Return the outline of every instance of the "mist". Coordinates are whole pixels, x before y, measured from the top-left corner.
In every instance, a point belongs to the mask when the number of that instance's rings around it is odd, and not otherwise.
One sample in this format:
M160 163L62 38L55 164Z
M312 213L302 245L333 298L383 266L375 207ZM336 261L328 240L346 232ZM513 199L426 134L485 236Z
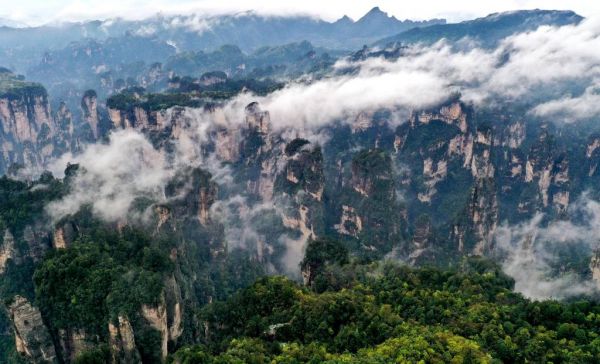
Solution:
M530 220L516 225L502 224L495 233L495 251L501 257L503 271L515 279L515 290L530 298L539 300L546 299L562 299L579 295L588 295L598 291L599 287L597 283L575 272L566 271L557 273L556 268L559 262L561 249L567 249L583 256L589 256L597 250L600 242L598 238L600 231L600 203L590 198L587 194L583 194L579 199L569 206L569 220L562 220L546 222L543 214L538 213Z

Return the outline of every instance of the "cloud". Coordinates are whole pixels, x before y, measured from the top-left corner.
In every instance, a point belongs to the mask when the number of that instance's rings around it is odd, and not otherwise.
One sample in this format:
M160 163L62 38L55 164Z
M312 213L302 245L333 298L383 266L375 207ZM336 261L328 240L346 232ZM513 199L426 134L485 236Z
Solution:
M250 252L260 261L266 265L268 271L274 272L281 271L293 276L299 276L300 271L299 264L303 257L307 238L302 235L297 236L290 230L285 228L282 220L291 202L284 197L278 196L272 201L264 201L257 203L250 202L248 198L238 193L228 198L214 202L210 212L212 218L222 224L225 230L225 240L227 241L229 250L238 249L243 249Z
M561 253L566 248L584 256L588 255L598 248L597 238L600 231L600 203L591 199L585 194L569 207L570 220L552 221L546 225L543 214L538 214L528 221L515 225L502 224L495 233L496 253L502 257L502 267L505 272L515 279L515 290L533 299L562 299L583 294L588 294L598 291L598 283L583 278L580 274L573 272L557 272L557 268L561 263Z
M588 119L600 115L600 96L596 87L588 87L584 93L576 97L566 96L560 99L552 100L538 105L532 110L535 115L543 117L548 117L566 122L570 122L583 119Z
M595 82L600 76L600 18L586 20L577 25L558 27L543 26L534 31L511 36L503 40L497 48L491 50L479 48L475 45L457 47L442 40L431 46L411 46L396 60L373 58L358 62L340 61L334 67L336 72L330 77L305 83L295 83L258 100L264 108L270 111L277 126L284 127L301 126L305 128L318 127L334 120L353 118L358 112L385 108L411 110L426 108L442 101L455 91L461 93L463 100L480 105L495 103L524 103L534 104L534 115L552 117L561 121L567 116L574 120L597 115L599 110ZM568 96L575 91L589 88L581 97L573 98Z
M321 127L335 121L352 122L359 113L386 108L393 111L421 109L437 104L454 92L460 92L465 100L476 103L503 102L533 102L542 99L533 109L535 115L560 119L575 119L593 117L600 110L594 83L600 76L600 20L590 19L579 24L561 27L542 27L534 31L507 37L496 50L481 49L475 46L457 49L443 41L427 47L417 45L405 50L402 56L395 60L372 58L358 62L340 61L334 68L335 72L329 77L304 83L292 83L283 89L262 97L243 93L212 113L197 109L171 109L166 112L166 120L177 120L175 131L175 150L167 166L162 156L143 138L130 132L120 132L113 135L109 144L90 146L82 155L71 157L87 171L78 181L82 192L70 203L53 207L56 215L71 213L80 203L90 203L104 218L111 219L123 214L135 197L143 193L158 194L164 179L181 166L202 165L214 171L216 176L224 183L230 174L225 170L220 170L220 162L202 155L202 147L209 141L209 133L217 127L238 128L244 120L244 107L255 99L270 113L274 128L280 131L287 129L299 130L318 139ZM87 188L99 188L101 198L91 202L83 191ZM568 96L572 84L582 85L586 91L578 97ZM150 161L142 160L153 153L161 157ZM122 167L133 174L109 166ZM116 187L123 188L123 192L116 191Z
M91 144L79 156L66 155L52 165L50 169L56 176L61 174L66 161L80 165L80 171L72 182L70 193L60 200L51 202L46 209L54 222L67 215L76 213L83 205L90 205L94 213L107 221L117 221L127 216L135 199L139 197L149 197L160 200L164 198L164 192L163 187L172 176L172 171L168 167L164 158L148 141L145 137L135 131L127 130L116 132L110 135L109 144Z
M131 19L142 19L157 13L174 14L188 14L194 12L209 14L235 13L241 11L254 10L262 14L273 15L311 14L331 21L347 15L357 20L375 5L400 19L428 19L438 17L445 17L452 21L458 21L484 15L495 12L523 9L545 8L550 9L570 9L578 12L587 17L600 12L600 6L596 1L582 0L481 0L477 1L467 0L457 0L450 2L441 2L437 0L422 0L418 2L411 2L392 0L370 0L356 1L330 0L325 2L316 0L292 1L264 0L254 0L250 3L244 0L231 0L220 2L205 0L106 0L101 2L86 0L30 0L16 3L11 0L0 0L0 8L11 11L0 12L0 16L33 24L59 20L77 21L113 17L121 17Z

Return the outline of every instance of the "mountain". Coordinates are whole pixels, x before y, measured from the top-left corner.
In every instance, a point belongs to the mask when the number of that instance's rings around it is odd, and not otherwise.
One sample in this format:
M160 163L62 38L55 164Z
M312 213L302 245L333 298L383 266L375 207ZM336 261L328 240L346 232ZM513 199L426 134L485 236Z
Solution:
M600 139L593 134L581 134L529 120L504 109L474 109L456 99L412 113L406 123L390 129L391 112L385 110L357 115L350 124L325 125L318 133L332 136L319 143L300 129L277 129L269 112L256 103L246 104L240 124L230 125L219 123L223 111L216 101L161 95L128 94L111 96L105 114L114 138L124 138L123 150L99 149L92 153L116 160L115 175L101 167L69 165L62 181L47 174L34 183L0 180L6 206L22 206L23 215L16 220L12 208L1 210L4 232L2 256L2 296L11 298L9 324L15 327L22 353L34 358L45 355L69 360L103 347L117 357L156 361L165 359L173 347L195 343L203 325L192 318L199 307L243 286L262 274L291 272L300 263L304 241L327 237L341 245L329 251L345 251L358 262L371 262L393 257L412 265L454 266L469 255L495 257L495 234L501 224L525 222L543 212L549 220L563 216L571 202L586 193L597 195ZM112 216L115 201L125 198L143 172L127 162L142 156L142 161L177 160L187 149L178 146L197 145L201 157L212 161L203 168L189 166L167 176L160 193L139 195L129 206L126 215L104 221L98 216ZM570 273L586 277L596 266L595 251L582 247L568 253L571 258L568 268L559 260L553 270L568 269ZM319 277L321 257L302 267L303 282L312 289L341 284L332 272ZM134 130L146 136L152 147L129 137ZM81 101L87 115L100 108L90 100ZM515 251L527 255L526 244ZM222 328L221 320L210 324ZM206 335L219 335L221 328ZM95 187L103 190L90 195ZM201 120L216 120L205 125Z
M591 50L599 37L576 13L538 10L503 13L457 24L403 22L375 8L355 22L346 16L333 23L305 17L261 17L253 13L207 18L190 15L63 25L73 33L63 38L58 27L7 29L3 60L41 52L40 58L26 62L24 76L8 62L0 74L0 363L96 363L447 362L595 362L599 354L600 246L597 239L600 216L600 134L597 81L600 58ZM557 25L521 35L519 48L507 36L545 25ZM362 46L394 33L390 46ZM457 43L457 47L427 47L441 37Z
M373 44L381 47L395 43L407 44L412 43L420 43L431 44L443 38L453 42L465 38L476 40L486 47L493 47L502 39L513 34L534 30L542 25L559 26L571 24L577 24L584 18L571 11L535 10L522 10L518 11L491 14L485 17L454 24L441 24L428 27L411 29L396 35L379 40Z
M252 12L208 17L195 14L171 16L158 15L144 20L134 21L115 19L77 23L51 24L38 27L22 28L0 27L0 36L4 40L0 46L0 63L22 73L41 59L45 52L64 48L73 42L84 43L90 39L101 42L111 38L126 37L130 35L150 38L158 42L168 43L181 51L211 51L227 44L235 44L247 53L266 45L276 46L294 42L309 41L317 46L338 49L354 49L383 37L392 35L411 28L443 23L443 20L419 21L400 21L387 15L377 8L356 22L346 17L344 21L331 23L310 17L300 16L262 16Z

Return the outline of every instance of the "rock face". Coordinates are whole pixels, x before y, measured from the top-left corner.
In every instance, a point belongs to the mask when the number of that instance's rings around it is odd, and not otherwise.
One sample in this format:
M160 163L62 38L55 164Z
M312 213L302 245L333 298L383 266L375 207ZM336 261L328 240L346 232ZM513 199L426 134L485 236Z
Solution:
M174 199L174 203L171 205L176 217L180 218L188 215L194 217L197 221L203 225L208 225L210 218L209 211L217 196L217 184L211 181L211 175L202 169L196 168L192 168L184 171L175 177L167 187L165 192L167 196ZM164 224L166 217L164 210L160 215L161 220L160 225Z
M35 363L57 363L57 355L50 335L42 320L39 310L33 306L23 297L19 296L15 296L12 303L9 306L9 312L15 334L16 345L17 351Z
M6 229L3 236L2 245L0 245L0 274L5 272L6 267L8 260L14 260L17 256L17 251L15 247L15 240L12 234L9 229Z
M68 328L70 329L61 329L57 332L61 350L60 351L63 361L73 363L79 355L93 348L95 346L89 341L89 337L85 331L86 330Z
M163 360L167 359L169 342L176 343L178 338L183 334L183 303L181 290L174 276L172 276L165 281L165 289L158 305L153 307L145 305L141 306L141 312L143 317L148 323L148 324L159 332L161 336L161 353Z
M393 128L389 126L396 116L392 111L370 111L315 130L294 129L282 130L257 103L248 104L237 123L226 119L223 110L213 107L201 109L177 107L154 110L137 103L109 110L113 129L131 128L143 133L169 159L176 143L188 145L201 167L179 168L164 190L164 199L147 209L153 216L152 234L178 237L168 256L176 268L172 277L165 278L160 302L136 308L136 316L119 316L108 325L111 354L115 362L139 362L144 350L135 348L143 339L135 336L139 325L156 330L160 336L160 352L164 360L169 349L190 341L199 333L186 331L196 302L210 302L214 295L196 290L207 271L198 272L196 255L215 264L221 263L236 246L242 247L268 271L301 273L310 278L314 271L296 272L308 240L331 236L352 249L352 254L369 259L393 256L412 264L445 264L467 255L493 255L495 234L500 222L520 223L542 212L549 219L561 219L570 203L588 188L596 191L600 178L600 137L592 135L588 139L567 142L561 131L550 125L531 125L503 110L476 111L456 99L433 108L412 113L405 122ZM42 257L46 248L65 249L71 245L79 232L76 222L63 222L46 236L29 226L18 232L6 230L0 248L0 273L13 261L25 260L14 246L28 245L27 254L36 260ZM63 352L76 353L86 349L86 333L73 329L54 334ZM97 103L91 93L81 101L88 127L101 135ZM69 129L70 111L61 106L56 118ZM595 257L589 265L594 278L600 279L599 259Z
M54 115L50 107L48 94L42 85L24 81L22 76L17 76L5 70L0 70L0 174L6 173L12 165L18 165L33 169L42 170L50 159L69 151L74 151L77 147L74 136L75 132L75 122L72 114L65 103L60 103Z
M27 166L38 166L43 164L54 152L52 141L56 127L50 112L47 93L41 85L23 83L17 87L0 94L0 145L2 152L0 163L0 171L5 172L14 162Z
M109 322L108 331L109 331L111 355L112 363L141 363L141 359L135 343L135 339L133 329L127 317L122 316L118 316L118 319L116 323Z
M94 140L98 139L99 133L99 116L98 111L97 96L96 92L92 90L89 90L84 93L81 103L81 105L83 116L83 120L89 127L93 136Z

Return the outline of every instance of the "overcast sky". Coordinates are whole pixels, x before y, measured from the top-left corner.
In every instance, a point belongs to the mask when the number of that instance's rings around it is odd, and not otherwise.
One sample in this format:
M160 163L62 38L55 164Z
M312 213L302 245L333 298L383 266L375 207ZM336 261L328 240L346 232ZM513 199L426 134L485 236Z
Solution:
M596 0L419 0L252 0L0 0L0 17L21 23L33 25L57 21L104 19L118 16L126 18L141 19L160 12L165 14L197 12L211 14L236 12L252 10L265 14L295 14L300 13L313 15L328 20L334 20L346 14L356 20L375 5L400 19L427 19L441 16L451 21L458 21L488 14L494 12L521 9L543 8L548 9L568 9L573 10L584 16L588 16L600 13L600 1Z

